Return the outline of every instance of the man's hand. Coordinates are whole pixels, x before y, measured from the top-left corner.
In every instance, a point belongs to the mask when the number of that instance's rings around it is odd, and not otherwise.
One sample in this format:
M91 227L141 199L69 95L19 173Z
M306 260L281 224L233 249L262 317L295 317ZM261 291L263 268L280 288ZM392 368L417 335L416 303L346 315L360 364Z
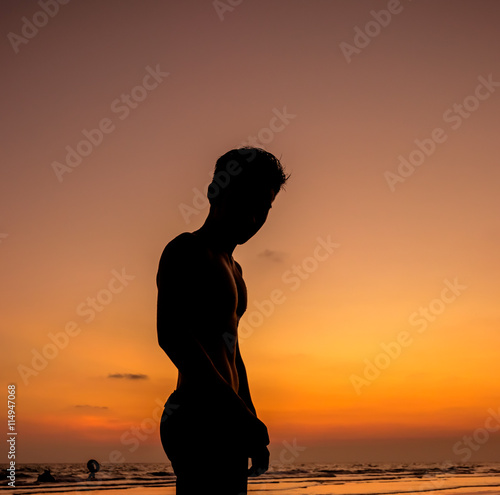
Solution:
M252 463L251 467L248 471L248 477L254 477L263 474L268 470L269 466L269 460L270 454L268 449L265 445L261 447L256 449L250 456Z

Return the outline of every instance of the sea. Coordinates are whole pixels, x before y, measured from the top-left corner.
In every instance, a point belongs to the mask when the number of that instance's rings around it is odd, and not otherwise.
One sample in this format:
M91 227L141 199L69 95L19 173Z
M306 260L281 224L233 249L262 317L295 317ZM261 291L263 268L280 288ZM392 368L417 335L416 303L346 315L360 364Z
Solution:
M309 463L307 464L288 464L271 466L269 472L258 477L249 479L249 493L293 493L348 494L372 495L404 493L444 493L443 490L456 490L461 494L460 488L489 487L494 491L488 493L500 493L500 463L446 465L429 463L410 463L330 464ZM139 463L103 464L93 480L88 480L89 472L85 464L63 463L51 464L26 464L16 465L16 478L14 490L8 483L6 464L1 465L0 491L10 491L19 495L25 494L103 491L120 489L126 495L127 489L137 488L129 492L140 493L147 493L151 487L175 487L175 477L169 463ZM47 482L37 481L38 476L48 469L55 481ZM164 493L174 493L173 489Z

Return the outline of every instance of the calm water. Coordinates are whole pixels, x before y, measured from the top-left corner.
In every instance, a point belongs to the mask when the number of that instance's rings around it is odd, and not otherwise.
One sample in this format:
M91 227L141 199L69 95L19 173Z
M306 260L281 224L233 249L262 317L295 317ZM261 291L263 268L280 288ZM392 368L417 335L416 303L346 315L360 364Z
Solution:
M450 481L463 480L465 485L473 485L476 479L478 483L487 483L491 478L491 484L497 483L500 478L500 463L482 464L463 464L451 466L445 466L438 464L401 464L303 464L273 465L271 471L260 477L250 479L250 484L257 484L298 480L308 483L316 483L347 486L356 485L361 482L374 486L387 481L412 482L414 486L431 481L436 489ZM16 493L25 493L29 494L81 490L91 488L104 490L142 486L147 487L174 486L175 478L168 463L141 463L103 464L94 481L87 481L88 472L85 464L55 463L52 464L26 464L17 466L16 477ZM37 478L47 467L57 481L50 483L37 483ZM7 484L6 471L7 465L3 463L0 484L1 491L12 490Z

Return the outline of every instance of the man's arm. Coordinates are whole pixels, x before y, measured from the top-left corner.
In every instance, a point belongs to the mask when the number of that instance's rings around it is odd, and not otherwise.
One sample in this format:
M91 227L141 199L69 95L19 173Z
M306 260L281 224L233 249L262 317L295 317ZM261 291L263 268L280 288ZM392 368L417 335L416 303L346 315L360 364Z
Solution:
M237 342L236 347L236 366L238 374L239 383L238 394L251 412L257 416L256 411L251 398L248 381L246 370L240 351L239 342Z
M249 454L252 460L252 465L248 472L248 476L258 476L268 471L270 454L267 445L269 442L267 438L267 441L261 444L257 443L253 450ZM251 398L246 370L240 351L238 342L237 341L236 350L236 364L239 380L239 385L238 394L244 402L250 411L252 411L255 416L257 416L256 411Z

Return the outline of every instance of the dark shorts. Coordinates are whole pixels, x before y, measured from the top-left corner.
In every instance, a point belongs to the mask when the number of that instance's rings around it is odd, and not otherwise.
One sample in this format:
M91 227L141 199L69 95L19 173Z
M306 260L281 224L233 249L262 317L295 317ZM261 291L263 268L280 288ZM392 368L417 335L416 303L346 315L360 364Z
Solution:
M239 437L236 423L233 419L221 413L221 409L217 404L211 403L208 397L194 397L177 390L171 394L166 403L161 420L160 431L162 445L177 477L177 494L216 493L222 495L241 495L247 493L248 454Z

